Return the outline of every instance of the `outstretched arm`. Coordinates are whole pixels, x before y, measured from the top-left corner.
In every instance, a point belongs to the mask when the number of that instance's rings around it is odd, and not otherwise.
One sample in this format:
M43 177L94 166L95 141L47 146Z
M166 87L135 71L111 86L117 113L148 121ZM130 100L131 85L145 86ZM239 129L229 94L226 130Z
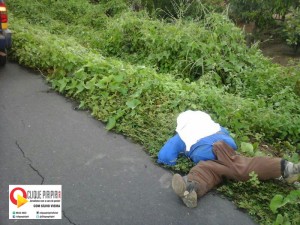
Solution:
M184 142L181 139L177 133L176 135L169 139L161 149L159 152L157 162L172 166L175 165L179 154L182 153L184 153L186 147Z

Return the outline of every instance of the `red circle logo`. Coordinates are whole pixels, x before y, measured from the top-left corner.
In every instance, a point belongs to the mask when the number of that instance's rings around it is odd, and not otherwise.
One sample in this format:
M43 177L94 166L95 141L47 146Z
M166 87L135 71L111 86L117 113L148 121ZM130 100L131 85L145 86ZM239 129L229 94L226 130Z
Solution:
M13 204L17 205L17 199L15 199L14 195L15 191L19 191L17 190L21 191L23 196L22 197L26 199L27 197L26 191L22 188L18 187L17 187L13 189L10 194L10 200Z

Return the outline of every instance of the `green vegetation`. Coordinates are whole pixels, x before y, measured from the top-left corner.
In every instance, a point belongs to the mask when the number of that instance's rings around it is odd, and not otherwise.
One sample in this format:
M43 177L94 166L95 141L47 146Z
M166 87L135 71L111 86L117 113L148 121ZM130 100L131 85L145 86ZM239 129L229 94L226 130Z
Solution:
M155 15L159 17L168 18L175 18L196 19L202 18L204 15L203 13L208 10L221 12L224 9L225 3L223 0L184 0L131 0L130 2L138 5L142 8L146 8L148 12Z
M287 38L287 43L292 46L294 47L296 53L300 45L300 6L299 8L293 9L290 15L286 20L285 30Z
M263 151L263 146L270 145L272 153L295 161L299 160L295 147L300 141L300 101L298 85L300 78L300 67L284 68L269 62L255 46L248 48L245 43L243 34L225 15L205 12L199 20L193 20L177 17L168 22L154 18L144 11L134 11L122 0L106 1L88 1L76 0L64 1L42 0L27 4L21 0L8 1L11 17L10 26L14 32L14 45L12 56L23 65L40 70L47 75L47 80L54 89L77 101L80 109L89 109L96 118L107 123L107 128L120 132L143 145L148 153L154 158L162 145L173 134L178 113L188 109L203 110L211 114L214 119L234 133L242 153L250 156L271 153ZM239 207L244 208L260 223L268 224L276 220L277 215L273 213L269 205L274 193L286 197L294 188L289 185L273 182L257 182L254 174L249 182L243 183L229 183L218 190L234 200ZM287 218L294 224L299 223L299 204L282 204L277 213L288 212ZM189 160L181 158L174 169L183 172L188 171L192 164Z
M256 27L261 31L257 33L261 33L266 30L275 36L278 36L286 41L288 45L292 46L297 51L300 44L299 11L300 4L300 0L250 0L252 1L244 0L230 0L230 15L232 19L238 22L254 22ZM256 33L256 29L252 32Z
M270 206L271 209L273 213L276 213L278 209L282 207L287 204L296 204L300 202L300 190L293 190L285 197L284 197L281 195L275 195L271 201ZM284 215L280 214L278 214L276 219L275 224L288 224L291 219L290 217L289 219L289 213L286 213L285 211Z
M275 24L274 15L283 20L289 11L291 7L295 7L299 4L299 0L253 0L249 1L245 0L230 0L230 8L232 12L232 16L237 20L248 22L255 22L257 26L262 27L271 26Z

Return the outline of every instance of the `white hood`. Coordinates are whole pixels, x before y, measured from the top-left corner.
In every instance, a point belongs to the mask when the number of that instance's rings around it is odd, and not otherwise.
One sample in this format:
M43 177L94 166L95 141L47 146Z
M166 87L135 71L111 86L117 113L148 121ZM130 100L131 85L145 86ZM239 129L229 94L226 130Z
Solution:
M219 124L214 122L211 118L207 113L200 111L193 111L189 110L180 114L177 118L177 124L176 131L184 142L186 146L186 151L190 151L191 146L196 143L197 143L198 140L216 133L221 130L221 128Z

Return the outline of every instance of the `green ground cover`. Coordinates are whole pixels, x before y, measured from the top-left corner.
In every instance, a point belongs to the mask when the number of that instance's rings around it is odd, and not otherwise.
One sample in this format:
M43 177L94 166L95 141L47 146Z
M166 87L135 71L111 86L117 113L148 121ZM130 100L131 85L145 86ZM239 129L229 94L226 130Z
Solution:
M178 113L188 109L202 110L211 114L213 118L232 132L240 146L240 151L250 156L268 154L261 148L262 144L272 146L270 153L296 161L300 159L295 148L300 141L300 100L297 83L300 79L300 68L294 67L284 68L274 64L264 57L256 47L248 48L245 44L243 33L230 22L226 15L209 13L200 21L175 20L168 23L151 17L145 12L134 12L122 1L106 1L100 4L92 4L87 1L72 0L64 1L41 0L28 5L22 0L9 1L10 15L10 26L14 33L14 47L10 55L24 65L42 71L54 89L79 102L79 108L90 110L94 117L107 123L107 129L113 129L131 138L144 146L145 150L155 159L160 148L167 139L174 134L175 124ZM247 183L229 183L218 190L233 199L239 207L244 208L260 223L269 224L276 220L277 214L296 225L299 221L299 204L286 204L273 213L269 206L271 200L275 193L286 197L295 187L277 182L258 182L254 177ZM174 170L186 172L193 164L182 157Z

